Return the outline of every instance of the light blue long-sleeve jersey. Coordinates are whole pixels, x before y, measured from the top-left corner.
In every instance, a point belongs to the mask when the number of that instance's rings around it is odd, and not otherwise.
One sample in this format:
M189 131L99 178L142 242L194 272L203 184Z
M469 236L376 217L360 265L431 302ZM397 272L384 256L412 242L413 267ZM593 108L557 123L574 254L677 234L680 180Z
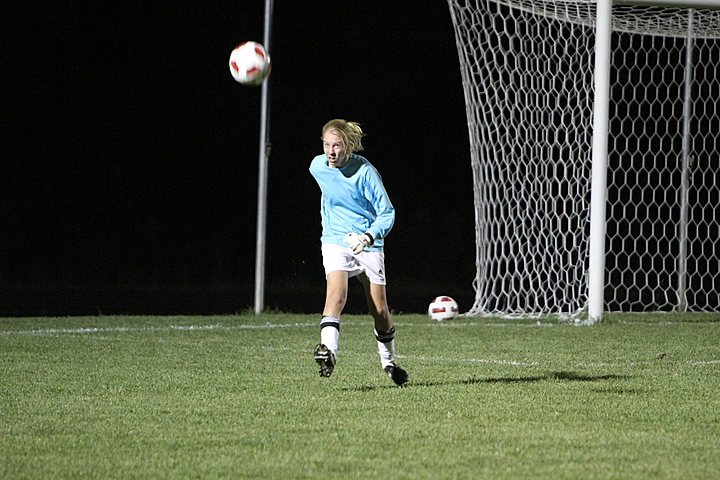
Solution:
M356 154L351 154L347 164L341 168L332 168L327 165L326 155L318 155L312 161L309 169L321 189L321 209L322 231L321 242L337 244L345 246L343 239L347 233L353 232L361 234L367 232L373 236L374 244L366 250L383 250L383 240L392 228L395 218L395 210L384 187L380 174L366 158Z

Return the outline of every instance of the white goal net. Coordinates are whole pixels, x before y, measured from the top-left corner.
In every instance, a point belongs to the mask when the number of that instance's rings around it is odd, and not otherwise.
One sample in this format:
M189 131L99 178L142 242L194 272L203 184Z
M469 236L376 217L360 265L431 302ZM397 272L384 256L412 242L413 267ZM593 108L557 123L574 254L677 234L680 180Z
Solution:
M455 31L465 97L473 172L476 231L475 303L467 314L533 315L548 314L579 316L587 312L593 119L596 0L448 0ZM720 10L616 5L612 7L609 121L604 264L604 311L720 311Z

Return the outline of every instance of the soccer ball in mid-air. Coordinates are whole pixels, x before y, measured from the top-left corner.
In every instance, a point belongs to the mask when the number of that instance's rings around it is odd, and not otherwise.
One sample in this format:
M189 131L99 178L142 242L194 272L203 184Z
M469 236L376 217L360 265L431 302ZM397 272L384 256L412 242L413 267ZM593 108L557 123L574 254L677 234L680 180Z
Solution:
M261 84L269 74L271 69L270 58L262 44L252 41L248 41L240 44L233 49L229 58L229 66L231 74L236 81L244 85L252 86L256 86Z
M453 298L443 295L435 298L428 306L428 314L430 318L437 321L441 321L453 319L458 315L459 309L457 302Z

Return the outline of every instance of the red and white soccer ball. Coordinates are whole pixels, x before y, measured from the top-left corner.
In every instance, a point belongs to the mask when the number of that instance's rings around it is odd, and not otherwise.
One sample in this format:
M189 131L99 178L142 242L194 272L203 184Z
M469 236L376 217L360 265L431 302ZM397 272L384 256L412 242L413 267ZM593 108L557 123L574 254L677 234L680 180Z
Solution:
M428 306L428 314L432 320L441 321L454 319L459 314L459 308L457 303L453 298L443 295L435 298Z
M230 72L234 79L239 83L250 86L257 86L261 84L269 74L271 69L270 57L262 44L252 41L247 41L236 46L232 51L229 58L229 64Z

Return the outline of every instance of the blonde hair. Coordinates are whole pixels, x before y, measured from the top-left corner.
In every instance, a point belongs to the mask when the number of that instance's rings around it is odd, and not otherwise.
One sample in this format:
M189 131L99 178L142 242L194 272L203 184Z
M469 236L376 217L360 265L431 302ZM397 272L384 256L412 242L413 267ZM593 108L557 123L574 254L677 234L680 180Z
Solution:
M343 150L348 153L363 151L362 139L365 135L362 130L359 123L342 119L332 119L323 126L321 138L324 138L326 132L329 132L340 137L343 145Z

